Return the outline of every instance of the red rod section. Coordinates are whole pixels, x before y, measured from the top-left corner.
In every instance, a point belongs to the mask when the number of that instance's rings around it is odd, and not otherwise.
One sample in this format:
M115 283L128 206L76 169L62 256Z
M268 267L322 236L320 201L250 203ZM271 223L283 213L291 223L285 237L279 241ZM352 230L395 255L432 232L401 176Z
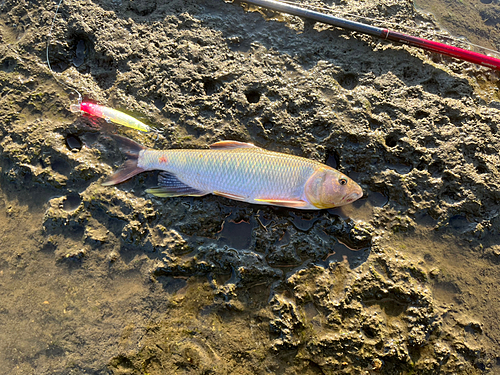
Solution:
M439 53L445 55L494 69L500 70L500 59L495 58L468 50L429 40L412 36L398 32L388 30L384 30L385 36L383 35L384 38L392 41L403 43L413 46L419 47L426 50Z
M243 2L306 18L345 29L355 31L385 39L414 46L430 51L453 57L461 60L470 62L490 68L500 70L500 59L492 57L460 48L429 40L365 24L306 9L293 5L274 0L240 0Z

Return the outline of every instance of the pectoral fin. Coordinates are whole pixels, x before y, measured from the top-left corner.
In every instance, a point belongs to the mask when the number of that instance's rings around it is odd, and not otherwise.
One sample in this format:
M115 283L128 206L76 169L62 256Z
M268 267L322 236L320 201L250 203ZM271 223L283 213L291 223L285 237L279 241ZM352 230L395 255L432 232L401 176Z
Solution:
M192 189L188 190L188 189L181 191L173 191L172 189L161 187L156 187L154 188L146 189L145 192L151 194L152 194L158 197L169 198L167 197L189 196L197 196L197 197L206 195L207 193L199 191L195 189Z
M267 199L255 199L256 202L260 202L264 203L269 204L286 207L295 208L304 207L308 205L308 203L302 200L287 200Z
M192 196L202 196L208 194L208 192L204 192L194 188L186 184L181 181L174 175L170 174L166 172L159 173L158 182L158 187L147 189L146 192L154 195L160 197Z

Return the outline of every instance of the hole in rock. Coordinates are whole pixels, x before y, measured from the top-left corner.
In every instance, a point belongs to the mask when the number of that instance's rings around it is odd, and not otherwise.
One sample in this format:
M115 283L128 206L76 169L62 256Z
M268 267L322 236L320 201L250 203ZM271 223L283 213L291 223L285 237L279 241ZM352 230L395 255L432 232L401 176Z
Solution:
M70 151L76 152L80 151L82 147L82 143L81 141L76 135L68 134L66 137L66 145Z
M336 152L334 150L334 152L327 154L327 158L325 164L331 167L337 169L340 163L340 155Z
M8 57L4 59L1 64L1 70L9 73L14 71L15 70L17 66L17 62L14 58Z
M349 90L353 90L358 84L359 80L357 74L351 73L347 73L340 75L338 78L338 83L345 89Z
M249 103L258 103L260 99L261 95L258 91L254 90L250 90L245 92L245 95Z
M208 78L203 81L203 88L206 94L207 95L211 95L215 93L219 90L220 84L218 81L210 78Z
M61 159L54 158L51 162L51 167L54 171L63 175L66 175L70 173L72 169L71 168L69 164L65 161Z
M489 170L486 165L480 164L476 166L476 170L478 174L485 174L489 172Z
M388 135L385 140L386 145L391 148L396 146L398 141L398 137L396 135L392 134L390 135Z
M73 65L78 68L79 67L84 63L86 54L85 41L80 39L76 45L75 51L75 55L72 61Z
M66 198L63 203L63 210L68 211L73 211L77 209L81 203L82 201L81 197L76 193L71 193L66 196Z

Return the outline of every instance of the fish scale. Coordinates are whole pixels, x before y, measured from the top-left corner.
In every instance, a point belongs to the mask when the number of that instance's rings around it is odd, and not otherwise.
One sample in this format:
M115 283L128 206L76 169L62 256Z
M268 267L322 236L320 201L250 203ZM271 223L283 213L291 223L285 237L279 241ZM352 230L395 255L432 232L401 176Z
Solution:
M196 189L203 191L221 191L251 197L256 195L277 198L290 197L291 194L297 197L300 185L303 185L303 176L309 176L320 163L310 160L288 155L284 157L280 154L257 148L245 148L247 149L224 150L184 150L180 152L178 150L150 151L151 155L143 155L152 162L163 156L168 160L168 164L160 168L176 175L182 182ZM275 158L280 159L280 163L275 163Z
M202 196L210 193L241 201L258 204L265 204L304 209L322 209L348 204L362 196L362 190L356 183L340 172L320 162L296 156L265 150L250 144L233 141L223 141L215 143L207 150L157 150L147 149L131 140L124 137L114 136L121 148L130 157L119 170L105 181L102 185L113 185L124 181L141 172L149 170L159 170L163 171L159 178L159 186L145 191L160 197L191 196Z

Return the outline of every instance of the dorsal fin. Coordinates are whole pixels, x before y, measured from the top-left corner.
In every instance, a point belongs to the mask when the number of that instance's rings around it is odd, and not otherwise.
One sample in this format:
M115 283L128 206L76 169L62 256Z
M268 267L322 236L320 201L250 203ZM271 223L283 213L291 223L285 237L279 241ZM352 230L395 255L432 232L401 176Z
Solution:
M253 145L254 144L230 140L225 140L227 141L221 141L211 144L210 147L212 149L225 149L244 148L257 148L257 146Z

